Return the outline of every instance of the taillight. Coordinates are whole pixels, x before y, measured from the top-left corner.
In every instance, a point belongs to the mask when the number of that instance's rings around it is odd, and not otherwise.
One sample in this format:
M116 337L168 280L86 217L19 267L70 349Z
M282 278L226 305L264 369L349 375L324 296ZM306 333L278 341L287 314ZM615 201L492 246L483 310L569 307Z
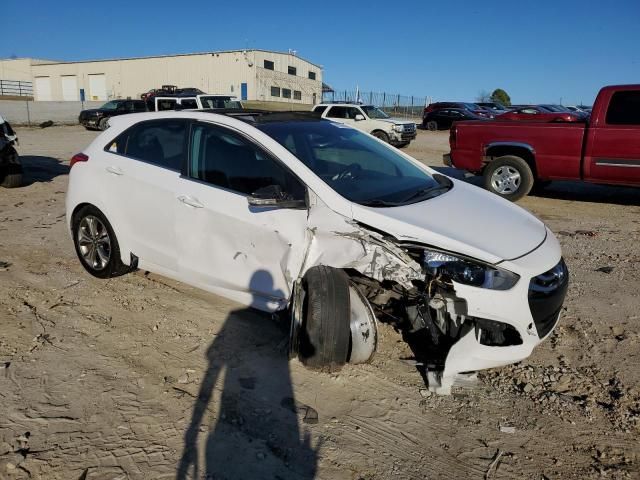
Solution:
M75 164L79 162L85 162L89 160L89 158L86 154L82 153L79 153L75 155L70 159L70 168Z

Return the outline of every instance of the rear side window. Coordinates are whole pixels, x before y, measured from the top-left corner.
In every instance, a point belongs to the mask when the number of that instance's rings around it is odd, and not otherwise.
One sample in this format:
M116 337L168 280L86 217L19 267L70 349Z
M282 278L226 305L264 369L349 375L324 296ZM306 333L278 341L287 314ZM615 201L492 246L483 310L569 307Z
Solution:
M313 112L320 114L324 113L324 111L329 107L325 106L316 106L315 108L314 106Z
M192 130L191 153L188 170L189 177L243 194L249 195L261 188L276 185L295 199L304 199L304 187L300 182L286 167L275 160L265 152L245 138L226 129L212 125L196 124Z
M121 134L105 148L105 150L171 170L180 171L186 151L186 142L188 127L188 121L179 119L169 119L167 120L156 120L138 123Z
M606 123L612 125L640 125L640 91L623 91L615 92L612 96L606 117Z
M182 101L181 99L181 104L182 108L189 109L197 109L197 103L195 99L183 99Z
M348 118L347 113L347 107L337 106L333 106L330 110L327 115L327 117L332 118L338 118L343 119Z

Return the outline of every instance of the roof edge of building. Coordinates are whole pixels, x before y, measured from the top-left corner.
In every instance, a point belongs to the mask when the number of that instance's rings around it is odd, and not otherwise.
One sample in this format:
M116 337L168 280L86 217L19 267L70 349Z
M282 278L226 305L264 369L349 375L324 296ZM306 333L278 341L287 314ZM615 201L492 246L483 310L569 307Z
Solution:
M112 61L123 61L147 59L160 58L187 56L206 55L221 54L225 53L260 52L272 53L282 55L289 55L302 60L320 69L324 68L322 66L312 62L303 57L288 52L284 52L262 49L236 49L234 50L206 51L201 52L183 53L171 54L155 55L132 57L113 58L65 61L37 59L29 57L23 57L19 59L22 60L28 59L38 61L38 65L72 64L81 63L90 63ZM14 59L5 59L9 61Z

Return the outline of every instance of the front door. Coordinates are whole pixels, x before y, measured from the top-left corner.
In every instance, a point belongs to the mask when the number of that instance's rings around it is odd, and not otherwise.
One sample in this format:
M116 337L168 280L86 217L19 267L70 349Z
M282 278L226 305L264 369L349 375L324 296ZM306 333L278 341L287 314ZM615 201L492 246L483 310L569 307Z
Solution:
M640 90L623 90L614 93L611 97L605 119L600 119L600 123L589 128L587 146L585 153L585 179L593 181L602 181L607 183L636 184L640 183Z
M290 295L293 281L297 278L300 267L307 222L307 210L249 206L247 196L261 188L276 185L293 198L304 199L305 187L285 166L240 134L223 126L206 123L197 123L192 126L189 162L183 175L178 181L175 195L177 204L176 233L179 246L179 266L181 278L200 287L264 310L272 310L284 305Z

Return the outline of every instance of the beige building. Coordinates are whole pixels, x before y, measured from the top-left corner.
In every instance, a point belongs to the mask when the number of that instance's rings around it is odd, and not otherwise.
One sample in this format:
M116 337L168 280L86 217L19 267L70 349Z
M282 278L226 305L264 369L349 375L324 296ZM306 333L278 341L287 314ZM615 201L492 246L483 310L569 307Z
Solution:
M107 100L117 98L139 98L142 93L167 84L182 87L196 87L207 93L231 94L245 100L314 104L321 100L322 84L322 68L294 54L261 50L236 50L228 51L90 61L64 62L30 59L0 60L0 80L32 82L35 101L78 101L83 90L86 100Z

